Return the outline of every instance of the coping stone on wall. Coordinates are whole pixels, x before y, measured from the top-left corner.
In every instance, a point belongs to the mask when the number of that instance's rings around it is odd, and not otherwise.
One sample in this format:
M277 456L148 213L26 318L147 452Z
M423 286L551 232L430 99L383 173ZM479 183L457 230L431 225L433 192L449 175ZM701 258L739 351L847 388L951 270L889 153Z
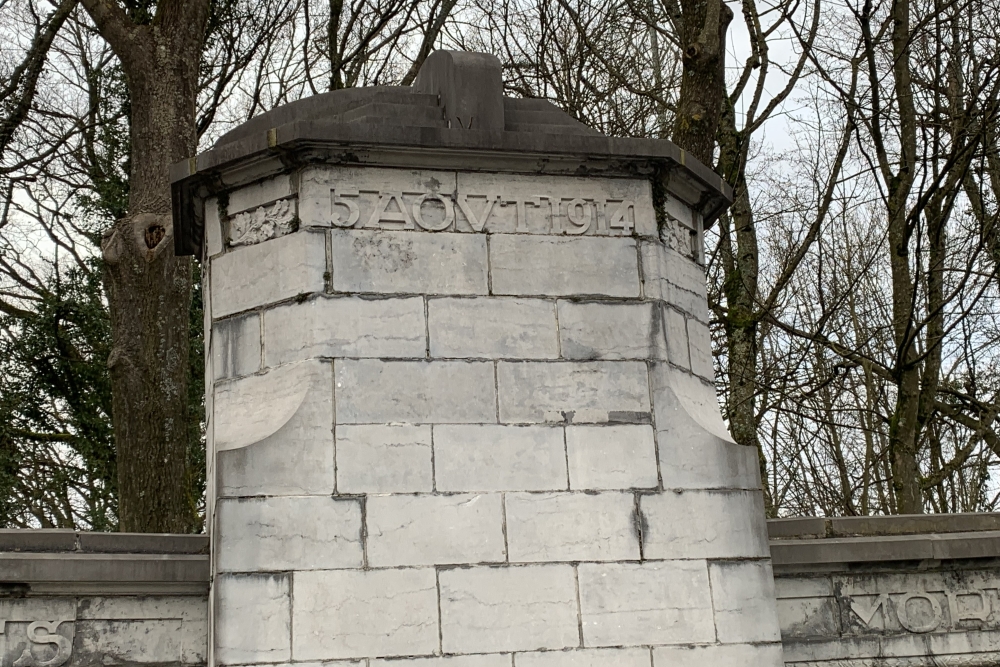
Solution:
M770 520L768 524L772 560L776 570L838 567L864 563L889 565L893 563L901 565L907 561L937 560L1000 559L1000 513L908 515L865 517L799 518Z
M202 535L103 533L67 530L0 530L0 589L16 587L57 592L87 585L91 591L120 585L157 591L180 590L191 594L207 592L209 577L209 537ZM768 521L771 553L776 572L866 563L888 564L932 560L1000 559L1000 531L993 528L1000 523L1000 513L911 516L777 519ZM822 537L849 530L855 532L854 536Z
M161 594L171 593L199 595L207 593L209 576L208 536L202 535L104 533L64 530L0 530L0 595L5 591L19 594L43 594L110 593Z

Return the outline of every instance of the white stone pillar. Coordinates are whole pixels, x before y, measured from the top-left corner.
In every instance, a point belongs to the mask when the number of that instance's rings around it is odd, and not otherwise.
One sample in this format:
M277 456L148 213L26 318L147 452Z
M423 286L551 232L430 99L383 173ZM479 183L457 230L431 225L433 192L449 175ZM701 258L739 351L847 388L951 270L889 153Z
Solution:
M346 665L446 667L749 667L782 665L756 452L732 443L720 418L714 387L698 214L667 193L658 220L650 178L551 176L449 168L437 159L432 169L312 165L242 188L206 203L206 300L211 310L209 398L214 546L214 665L339 661Z

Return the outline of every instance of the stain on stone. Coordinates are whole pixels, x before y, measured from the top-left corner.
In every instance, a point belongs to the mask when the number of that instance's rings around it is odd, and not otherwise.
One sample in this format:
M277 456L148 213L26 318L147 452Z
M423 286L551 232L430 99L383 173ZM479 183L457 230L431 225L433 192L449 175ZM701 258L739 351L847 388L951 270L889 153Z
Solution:
M643 545L645 540L648 540L649 534L649 525L645 516L642 512L639 504L637 501L632 512L632 523L633 531L640 545Z
M615 424L648 424L652 423L652 417L650 412L632 411L609 411L608 416L608 423Z
M357 237L353 242L354 250L359 256L363 265L368 269L378 268L390 272L395 272L411 267L416 257L412 241L380 237L372 235L368 237Z
M25 598L30 592L31 586L26 583L18 583L0 582L0 599L5 598Z
M563 353L565 357L577 361L584 360L589 361L600 359L600 353L592 347L581 345L572 341L565 341L563 345Z

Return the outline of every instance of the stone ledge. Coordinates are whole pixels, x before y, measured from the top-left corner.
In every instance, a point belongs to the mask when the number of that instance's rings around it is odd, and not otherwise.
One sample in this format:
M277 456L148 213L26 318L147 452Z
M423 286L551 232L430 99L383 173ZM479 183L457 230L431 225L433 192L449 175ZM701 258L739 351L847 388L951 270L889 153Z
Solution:
M0 530L0 596L100 594L137 595L205 595L208 590L210 573L208 551L209 541L206 535L181 535L79 532L70 530Z
M0 529L0 555L10 552L29 552L33 553L62 552L141 554L207 554L209 550L209 539L207 535L193 534L118 533L79 531L65 529Z
M209 579L208 536L200 535L100 533L66 530L0 530L0 588L28 587L32 592L42 589L116 585L160 592L179 587L194 593L207 591ZM769 521L770 549L776 570L835 569L870 564L901 563L907 561L987 559L1000 558L1000 529L989 529L1000 524L1000 514L962 514L913 517L872 517L783 519ZM825 537L821 535L842 535L852 531L856 536Z
M915 535L790 540L771 540L770 544L772 560L776 569L785 566L827 566L841 564L849 566L865 563L878 564L886 562L994 558L1000 557L1000 531Z
M1000 530L1000 513L959 513L951 514L841 517L802 517L768 520L768 531L770 539L807 538L830 538L841 537L907 535L934 533L957 533Z
M66 552L62 553L0 553L0 585L63 582L161 583L180 584L195 583L207 585L209 578L209 557L205 555L175 554L93 554Z

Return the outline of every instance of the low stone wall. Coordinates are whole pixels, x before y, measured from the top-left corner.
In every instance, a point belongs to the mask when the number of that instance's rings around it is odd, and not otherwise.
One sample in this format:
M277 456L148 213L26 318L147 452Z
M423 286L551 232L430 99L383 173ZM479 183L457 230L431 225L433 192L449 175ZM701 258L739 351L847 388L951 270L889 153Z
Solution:
M0 531L0 667L180 666L206 664L207 602L209 571L208 540L205 536L169 535L137 535L42 530L36 531Z
M769 529L786 666L793 667L983 667L1000 665L1000 514L911 517L874 517L778 520L770 522Z
M983 667L1000 665L1000 514L779 520L768 522L787 667ZM67 531L0 531L0 667L164 666L206 665L209 567L208 540L203 536L98 534ZM728 664L719 667L754 667Z

